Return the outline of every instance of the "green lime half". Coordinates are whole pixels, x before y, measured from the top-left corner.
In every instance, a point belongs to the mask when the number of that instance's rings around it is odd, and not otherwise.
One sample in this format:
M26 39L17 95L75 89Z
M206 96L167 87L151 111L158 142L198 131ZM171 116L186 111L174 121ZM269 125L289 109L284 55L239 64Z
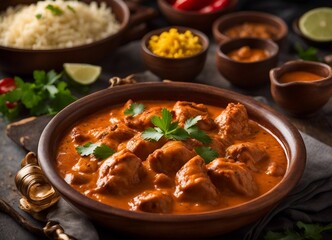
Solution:
M66 73L72 80L80 84L84 85L88 85L93 83L97 80L101 73L101 67L99 66L87 64L73 63L65 63L63 66Z
M309 11L302 15L299 20L299 28L302 33L307 37L310 39L317 41L331 41L332 39L332 8L324 7L320 7L322 8L316 8Z

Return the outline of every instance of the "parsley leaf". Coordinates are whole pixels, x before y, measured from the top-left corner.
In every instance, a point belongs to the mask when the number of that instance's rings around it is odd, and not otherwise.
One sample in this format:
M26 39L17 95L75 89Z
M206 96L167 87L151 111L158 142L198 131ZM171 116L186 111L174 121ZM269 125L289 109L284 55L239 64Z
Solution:
M201 116L196 116L196 117L188 119L185 123L184 128L187 131L190 136L191 137L205 144L209 144L211 142L211 138L203 131L199 129L196 125L202 118Z
M38 19L41 19L42 18L42 14L37 14L34 16Z
M142 113L144 111L145 107L143 104L136 103L132 103L129 108L127 108L124 112L125 115L129 115L133 116L133 117L138 115Z
M57 6L50 4L46 6L46 9L51 11L53 15L58 16L62 14L63 14L63 13L62 9Z
M100 144L102 145L96 147L93 152L93 155L98 159L105 159L111 156L115 153L115 150L104 144Z
M186 140L189 136L189 134L183 129L178 126L178 122L172 122L172 115L168 109L164 108L162 110L162 115L161 117L157 116L152 116L151 121L154 125L156 127L146 129L142 134L142 138L146 140L158 141L163 136L164 136L169 139L182 141L180 140Z
M214 160L214 159L218 157L218 153L213 149L210 147L196 147L195 150L198 155L203 158L206 164L207 164Z
M300 221L296 223L296 227L293 229L286 230L285 232L276 232L268 231L264 237L264 240L320 240L323 238L322 237L321 233L325 231L331 231L332 229L332 223L325 226L323 226L319 224L306 224Z
M82 156L90 156L88 155L93 154L94 150L101 144L89 142L87 143L82 146L78 146L76 147L76 151Z
M68 5L67 6L67 7L71 12L76 13L76 11L72 6Z
M16 88L10 92L0 95L0 114L4 116L8 120L13 120L22 112L29 110L30 115L56 114L56 113L69 104L76 100L76 96L75 98L67 87L67 83L61 80L63 74L59 74L54 71L44 72L46 71L34 71L33 74L34 82L24 82L20 77L15 77ZM18 106L14 109L9 109L5 106L7 101L12 103L16 102Z
M316 48L312 47L310 47L306 49L305 50L299 42L298 42L296 43L295 43L294 47L297 52L298 57L303 60L312 61L321 61L319 57L318 56L318 50Z
M115 153L115 150L104 144L88 142L82 146L78 146L76 147L76 151L82 156L86 156L93 155L98 159L105 159L111 156Z

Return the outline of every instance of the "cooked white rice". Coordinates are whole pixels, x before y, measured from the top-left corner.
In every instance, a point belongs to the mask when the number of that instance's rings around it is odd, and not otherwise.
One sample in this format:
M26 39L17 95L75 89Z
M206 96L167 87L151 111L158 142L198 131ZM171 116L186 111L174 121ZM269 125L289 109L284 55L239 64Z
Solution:
M40 1L35 4L13 7L9 7L4 13L0 15L0 45L11 47L29 49L44 49L67 48L87 44L107 37L119 31L120 26L111 10L104 2L99 5L95 2L88 4L79 1L47 0L45 1ZM51 9L60 9L59 15Z

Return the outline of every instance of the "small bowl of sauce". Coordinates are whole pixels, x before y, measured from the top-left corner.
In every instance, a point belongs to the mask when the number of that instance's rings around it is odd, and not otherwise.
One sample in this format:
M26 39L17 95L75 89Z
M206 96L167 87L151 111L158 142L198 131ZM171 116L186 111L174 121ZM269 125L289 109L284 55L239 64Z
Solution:
M332 95L332 70L330 66L323 63L307 61L290 61L280 67L272 69L270 72L271 92L273 98L277 104L292 115L304 116L313 114L324 106Z

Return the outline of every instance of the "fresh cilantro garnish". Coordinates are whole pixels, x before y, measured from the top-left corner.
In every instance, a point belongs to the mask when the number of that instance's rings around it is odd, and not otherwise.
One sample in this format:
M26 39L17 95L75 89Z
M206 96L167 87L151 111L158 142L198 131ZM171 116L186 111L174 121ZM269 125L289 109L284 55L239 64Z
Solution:
M200 130L198 126L196 124L203 118L200 116L196 116L196 117L188 119L185 123L184 128L188 133L190 136L191 137L205 144L209 144L211 141L211 139L204 131Z
M306 49L305 50L299 42L298 42L296 43L295 43L294 47L297 52L298 57L303 60L312 61L320 61L320 58L318 56L318 50L316 48L312 47L310 47Z
M60 80L63 74L59 74L52 70L46 73L45 71L34 71L33 74L34 82L24 82L20 77L15 77L16 88L10 92L0 95L0 114L4 116L6 119L11 120L17 117L22 112L29 111L30 115L34 115L36 116L46 114L54 114L58 112L66 106L76 100L76 96L75 98L67 87L67 83ZM17 102L17 107L12 109L7 109L5 102Z
M115 150L104 144L99 145L101 146L96 147L93 153L94 156L98 159L105 159L111 156L115 153Z
M198 155L203 158L206 164L210 163L212 161L218 157L218 153L213 149L210 147L196 147L195 150Z
M124 112L125 115L129 115L133 116L133 117L138 115L142 113L144 110L145 106L142 104L136 103L132 103Z
M293 229L286 230L285 232L274 232L270 231L264 236L264 240L319 240L323 239L321 234L325 231L331 231L332 229L332 223L325 226L323 226L319 224L306 224L300 221L296 223L296 227Z
M72 6L68 5L67 4L67 8L74 13L76 13L76 11Z
M93 155L98 159L105 159L111 156L115 153L115 150L104 144L88 142L82 146L80 146L76 147L76 151L82 156L88 156L92 154Z
M46 7L46 9L51 11L53 15L57 16L62 14L63 13L62 9L57 6L50 4L49 3Z
M38 19L41 19L42 18L42 14L37 14L34 16Z
M157 141L163 136L164 136L168 139L177 140L181 141L182 140L186 140L189 136L189 134L183 129L178 126L178 122L172 122L172 116L170 112L165 108L163 108L161 112L162 112L162 117L156 116L152 116L151 121L155 127L146 129L142 134L142 138L148 140L153 141Z

